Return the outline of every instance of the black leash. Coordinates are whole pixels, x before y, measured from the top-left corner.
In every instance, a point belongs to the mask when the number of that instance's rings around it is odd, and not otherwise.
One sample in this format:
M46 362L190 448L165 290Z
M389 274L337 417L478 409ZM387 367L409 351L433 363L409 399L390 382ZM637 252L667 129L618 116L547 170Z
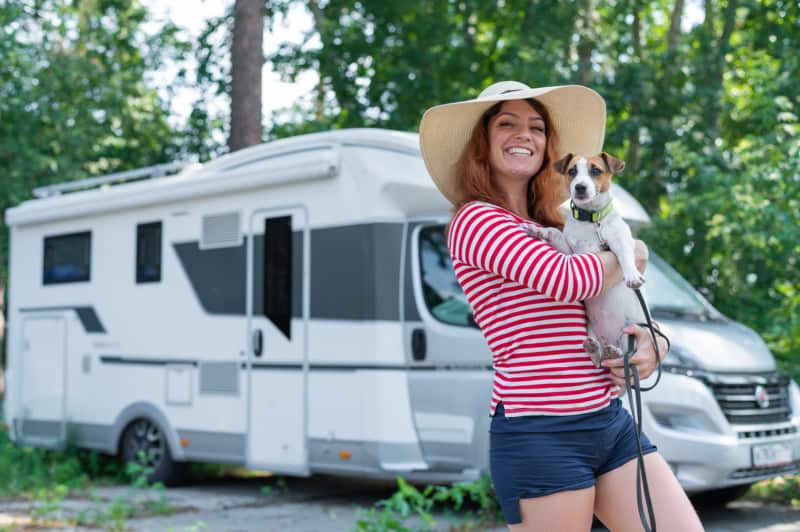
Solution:
M656 525L654 512L647 479L641 442L642 420L641 392L653 389L661 379L661 357L658 346L656 335L663 336L669 345L669 339L653 326L651 317L645 301L639 289L633 289L644 312L646 323L637 324L649 328L656 355L658 372L656 382L647 388L641 388L638 369L630 364L630 358L636 347L633 334L628 336L628 350L623 356L625 380L629 387L628 398L630 408L635 425L636 442L638 451L637 462L636 488L638 512L645 532L656 532ZM644 492L644 505L642 499L642 492ZM647 515L645 515L645 504L647 509ZM634 380L631 386L631 376Z

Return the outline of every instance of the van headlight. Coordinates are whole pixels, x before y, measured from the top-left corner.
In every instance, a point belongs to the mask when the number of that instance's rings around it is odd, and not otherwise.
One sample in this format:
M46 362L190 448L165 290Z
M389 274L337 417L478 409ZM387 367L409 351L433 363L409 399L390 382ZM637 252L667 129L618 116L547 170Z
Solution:
M794 423L800 423L800 387L797 382L792 379L789 383L789 403L792 411L792 415Z
M663 368L673 373L690 374L697 370L703 369L698 360L697 356L684 347L678 344L673 344L670 349L663 363Z

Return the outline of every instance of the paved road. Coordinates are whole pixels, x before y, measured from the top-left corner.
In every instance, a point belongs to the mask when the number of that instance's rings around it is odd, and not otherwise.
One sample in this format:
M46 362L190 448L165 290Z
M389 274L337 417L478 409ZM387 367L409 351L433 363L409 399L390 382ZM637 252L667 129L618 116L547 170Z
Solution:
M129 529L136 531L270 531L309 532L353 530L364 509L393 493L394 485L390 483L318 476L308 479L286 479L285 484L273 478L207 480L167 491L169 504L181 510L169 516L143 517L127 521ZM708 532L779 532L800 531L800 511L748 502L737 502L723 509L699 508L701 518ZM30 503L23 501L0 501L0 529L7 525L24 526L29 520L32 509ZM456 516L437 515L435 531L447 531L464 522L464 515ZM99 489L99 494L106 502L122 497L135 498L126 487ZM62 508L73 514L101 503L84 500L71 500L62 503ZM482 530L496 532L506 530L502 525ZM423 527L423 521L408 522L411 528ZM58 530L73 530L61 526Z

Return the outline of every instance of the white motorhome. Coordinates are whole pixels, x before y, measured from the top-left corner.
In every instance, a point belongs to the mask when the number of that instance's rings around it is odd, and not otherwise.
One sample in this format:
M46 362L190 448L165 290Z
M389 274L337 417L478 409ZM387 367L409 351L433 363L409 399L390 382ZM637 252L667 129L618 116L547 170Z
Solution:
M158 167L38 189L35 198L6 211L10 248L5 420L16 443L50 447L73 445L119 455L130 461L144 450L158 480L176 480L181 463L192 460L236 464L299 476L319 472L443 481L476 478L488 465L488 407L492 376L490 354L452 272L443 235L449 207L424 170L416 134L371 129L326 132L277 141L233 153L203 165ZM731 497L753 481L798 470L800 455L800 393L796 384L777 372L773 357L755 333L724 318L667 265L655 256L648 270L647 298L674 343L660 386L645 395L644 427L688 491L720 490ZM647 216L632 196L616 188L616 200L628 220L646 224Z

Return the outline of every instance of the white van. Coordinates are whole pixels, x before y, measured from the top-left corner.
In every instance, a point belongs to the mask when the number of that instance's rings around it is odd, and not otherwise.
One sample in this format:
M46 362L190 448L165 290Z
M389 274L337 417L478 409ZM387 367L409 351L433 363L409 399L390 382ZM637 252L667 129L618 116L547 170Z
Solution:
M450 208L426 174L415 134L373 129L355 129L306 135L249 148L200 166L163 166L37 189L35 198L6 211L10 242L5 419L15 442L46 447L77 446L119 455L129 461L145 450L156 480L175 481L182 463L191 460L237 464L286 474L307 475L317 472L441 481L473 479L488 469L488 407L492 379L491 356L452 272L443 234ZM798 470L800 455L800 393L796 384L777 372L774 359L756 334L720 315L663 261L654 256L648 269L647 298L674 343L660 386L645 395L645 429L689 491L725 489ZM646 222L646 214L631 196L617 189L617 202L631 221Z

